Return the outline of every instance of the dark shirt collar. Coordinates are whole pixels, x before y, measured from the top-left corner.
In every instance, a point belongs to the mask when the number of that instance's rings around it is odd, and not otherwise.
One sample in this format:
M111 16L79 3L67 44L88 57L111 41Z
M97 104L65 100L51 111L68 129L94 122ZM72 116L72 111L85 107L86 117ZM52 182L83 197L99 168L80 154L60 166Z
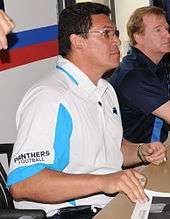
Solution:
M156 64L148 57L141 51L138 49L134 47L130 47L129 52L128 50L128 55L132 55L135 59L151 71L151 72L156 73L157 70L162 66L162 62L161 61L157 64Z

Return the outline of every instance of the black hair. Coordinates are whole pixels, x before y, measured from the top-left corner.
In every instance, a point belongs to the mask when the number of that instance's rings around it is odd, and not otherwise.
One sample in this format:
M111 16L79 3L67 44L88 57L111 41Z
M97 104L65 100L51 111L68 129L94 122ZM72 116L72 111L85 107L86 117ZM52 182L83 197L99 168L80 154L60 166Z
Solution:
M97 3L87 2L83 2L85 3L80 3L74 4L64 9L59 16L59 54L65 57L69 53L71 45L70 39L70 35L73 34L81 34L84 36L82 37L87 37L87 34L91 26L92 26L91 15L104 14L108 16L111 12L109 8L103 4Z

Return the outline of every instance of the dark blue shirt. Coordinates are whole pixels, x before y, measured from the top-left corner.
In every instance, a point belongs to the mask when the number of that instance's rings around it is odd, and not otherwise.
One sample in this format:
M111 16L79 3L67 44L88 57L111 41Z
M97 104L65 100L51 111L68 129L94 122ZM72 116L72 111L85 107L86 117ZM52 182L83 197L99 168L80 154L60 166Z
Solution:
M132 47L122 61L118 68L114 71L110 81L112 85L115 89L118 97L122 117L122 121L124 132L124 137L129 140L135 143L144 142L146 143L156 141L160 141L164 142L167 137L169 129L169 125L164 121L156 117L151 113L169 100L168 87L168 83L167 79L166 72L161 62L157 65L155 64L146 56L139 50L133 47Z

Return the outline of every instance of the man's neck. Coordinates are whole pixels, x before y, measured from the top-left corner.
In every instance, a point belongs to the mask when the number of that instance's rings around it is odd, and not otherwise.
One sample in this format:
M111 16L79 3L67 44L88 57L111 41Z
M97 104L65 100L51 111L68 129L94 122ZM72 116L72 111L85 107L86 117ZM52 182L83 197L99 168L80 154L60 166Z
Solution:
M90 80L96 85L97 85L99 79L102 77L103 73L104 72L100 72L97 68L96 70L96 65L95 67L90 63L86 61L86 59L81 58L77 56L68 55L66 58L67 59L80 69L83 73L87 75Z
M139 45L135 45L134 47L138 49L143 53L150 59L151 59L153 63L158 64L161 60L164 55L164 53L157 52L157 53L152 50L149 50L144 48Z

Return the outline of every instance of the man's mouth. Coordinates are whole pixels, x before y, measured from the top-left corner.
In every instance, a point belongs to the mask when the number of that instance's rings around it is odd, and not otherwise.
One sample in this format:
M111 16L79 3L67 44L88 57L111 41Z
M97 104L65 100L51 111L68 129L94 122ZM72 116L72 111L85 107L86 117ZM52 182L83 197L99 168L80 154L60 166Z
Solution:
M162 43L162 45L166 45L170 46L170 41Z
M120 51L118 47L117 46L113 46L115 47L112 47L111 54L120 54Z

